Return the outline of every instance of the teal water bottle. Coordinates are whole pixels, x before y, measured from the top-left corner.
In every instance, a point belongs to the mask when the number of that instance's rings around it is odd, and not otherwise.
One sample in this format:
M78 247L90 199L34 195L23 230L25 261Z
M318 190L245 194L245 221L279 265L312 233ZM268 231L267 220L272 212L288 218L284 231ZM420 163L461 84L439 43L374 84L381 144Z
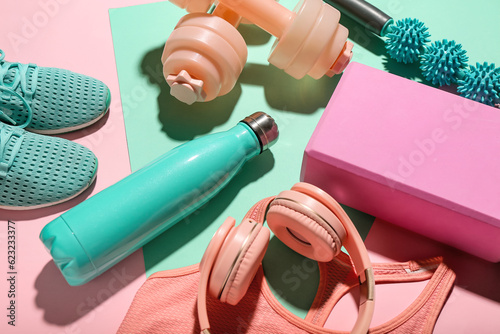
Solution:
M262 111L247 117L230 130L201 137L180 145L146 166L74 207L46 225L41 231L40 238L52 256L55 263L70 285L81 285L96 277L135 251L204 204L224 187L248 160L264 151L275 142L278 136L278 129L273 119Z

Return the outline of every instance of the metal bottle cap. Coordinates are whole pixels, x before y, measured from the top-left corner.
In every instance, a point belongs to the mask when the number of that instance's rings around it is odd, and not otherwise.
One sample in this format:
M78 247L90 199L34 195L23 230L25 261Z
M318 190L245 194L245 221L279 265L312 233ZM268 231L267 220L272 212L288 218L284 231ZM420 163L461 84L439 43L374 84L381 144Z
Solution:
M245 123L253 130L257 137L259 141L261 148L261 153L267 149L275 143L278 138L279 134L277 125L272 117L263 112L256 112L251 115L244 118L241 122Z

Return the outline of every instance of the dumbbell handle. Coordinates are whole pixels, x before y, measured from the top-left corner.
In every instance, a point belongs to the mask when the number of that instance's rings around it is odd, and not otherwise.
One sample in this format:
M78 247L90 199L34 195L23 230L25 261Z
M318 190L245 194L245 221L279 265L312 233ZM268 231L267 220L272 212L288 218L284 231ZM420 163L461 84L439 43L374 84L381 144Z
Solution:
M218 2L261 28L279 39L296 16L296 14L273 0L252 0L248 1L242 0L219 0Z
M360 24L377 35L382 36L385 28L389 21L392 22L392 18L382 11L364 0L323 0L327 3L337 8L338 10L347 15Z
M241 21L241 16L236 13L222 4L217 4L217 5L212 13L212 15L214 15L222 18L226 21L232 25L237 28Z

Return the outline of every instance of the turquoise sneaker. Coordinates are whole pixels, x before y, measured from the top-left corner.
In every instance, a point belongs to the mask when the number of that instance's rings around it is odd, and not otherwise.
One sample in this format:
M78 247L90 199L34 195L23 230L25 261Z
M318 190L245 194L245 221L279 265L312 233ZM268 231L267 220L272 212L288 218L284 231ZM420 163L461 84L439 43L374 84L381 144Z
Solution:
M90 150L76 143L60 138L41 135L26 131L20 127L14 127L0 122L0 209L21 210L40 208L61 203L77 196L90 186L96 177L97 159Z
M33 64L10 63L4 60L5 54L0 49L0 121L10 125L22 125L29 131L44 134L56 134L78 130L94 123L105 115L109 108L111 96L108 87L100 81L93 78L66 70L54 68L39 67Z

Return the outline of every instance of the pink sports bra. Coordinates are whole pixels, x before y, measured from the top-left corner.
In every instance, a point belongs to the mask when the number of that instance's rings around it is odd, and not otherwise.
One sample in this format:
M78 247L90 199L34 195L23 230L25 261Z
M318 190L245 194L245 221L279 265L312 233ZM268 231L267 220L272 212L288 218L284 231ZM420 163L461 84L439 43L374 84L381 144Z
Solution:
M322 333L347 333L322 327L336 304L341 298L359 283L348 257L344 252L328 263L318 263L320 271L320 281L318 291L311 307L305 319L300 318L287 310L276 300L266 281L261 267L244 298L235 306L223 303L212 297L208 297L208 307L212 331L217 334L236 333L258 334L267 333ZM196 303L199 279L198 264L187 267L155 273L149 277L137 293L117 333L162 333L199 333ZM373 264L375 282L379 284L401 282L429 281L416 300L399 315L383 324L370 329L369 333L432 333L435 323L455 280L455 273L443 263L441 257L420 261L412 261L401 263Z

